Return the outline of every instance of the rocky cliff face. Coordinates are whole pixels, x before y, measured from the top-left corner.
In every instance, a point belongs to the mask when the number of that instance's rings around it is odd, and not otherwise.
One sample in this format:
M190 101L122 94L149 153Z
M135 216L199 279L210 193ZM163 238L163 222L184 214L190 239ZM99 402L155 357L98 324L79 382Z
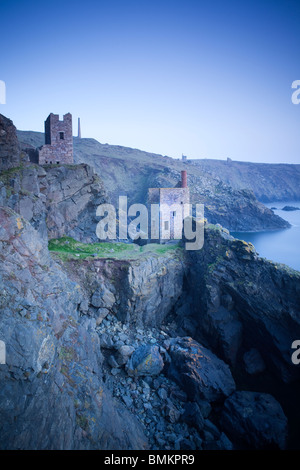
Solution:
M7 170L14 167L18 166L20 164L21 158L20 146L16 134L16 129L11 120L0 114L0 170Z
M88 303L88 314L96 319L98 324L109 313L115 315L118 320L133 327L160 327L182 294L183 288L183 279L187 268L183 260L183 251L176 252L168 252L163 255L158 255L151 253L141 254L139 259L123 260L109 259L67 260L62 263L70 278L79 283L85 291L85 297Z
M197 252L187 252L191 261L190 280L190 294L193 298L194 319L198 321L198 334L202 333L215 352L227 362L233 365L247 351L253 348L257 348L269 368L283 380L288 382L299 378L299 370L291 361L291 346L294 340L300 337L300 273L284 266L259 258L253 246L249 243L234 239L220 227L208 227L205 232L205 241L203 249Z
M145 449L150 444L153 449L162 448L193 449L202 447L202 434L208 447L214 445L221 449L232 444L208 419L210 409L209 400L214 400L216 373L222 381L222 367L230 383L230 390L235 386L227 367L211 353L209 359L217 362L215 374L207 377L206 385L212 391L208 401L198 400L198 404L187 400L187 394L163 370L168 364L169 335L161 329L156 318L156 328L145 329L142 321L153 323L154 318L144 317L138 302L141 328L137 328L136 318L127 318L128 323L118 322L114 310L114 298L118 301L118 294L129 296L133 303L145 294L145 301L151 305L155 296L158 301L153 307L152 316L159 313L155 308L164 308L165 315L177 296L161 288L165 281L159 277L150 289L147 277L140 279L131 292L118 285L114 297L108 289L108 282L112 282L111 271L103 269L102 280L108 275L106 282L100 283L91 267L96 289L90 298L85 296L85 289L69 279L66 274L51 258L45 244L31 224L9 208L0 208L1 271L0 338L6 343L7 360L0 368L0 381L1 449ZM158 263L165 271L161 274L172 280L174 265L170 257ZM110 309L100 323L94 316L94 307ZM190 364L191 378L193 382L193 358L186 354L185 361ZM197 409L197 421L191 422L191 407ZM162 293L170 298L163 305ZM131 279L131 270L127 268L127 276ZM138 276L138 265L132 268ZM134 361L129 366L130 355ZM199 377L194 385L198 388ZM212 428L214 436L207 431Z
M300 164L273 164L242 162L229 160L227 161L202 159L194 161L194 165L196 165L215 176L220 178L223 182L235 189L247 189L252 190L256 197L261 201L266 202L281 201L300 200L300 188L299 184L300 172Z
M88 242L97 241L96 232L96 225L98 221L95 214L98 205L108 202L108 198L102 181L88 165L82 164L82 165L51 167L46 168L46 183L47 187L46 191L47 197L46 201L47 223L49 238L58 238L64 235L68 235L78 240Z
M57 238L68 234L78 240L89 242L97 240L96 231L97 218L95 214L98 205L107 201L107 196L100 178L94 173L93 169L86 165L61 166L53 167L43 167L32 164L27 164L7 171L3 171L0 175L0 205L9 207L16 211L33 225L45 239Z
M68 234L85 242L94 241L95 206L107 200L101 181L87 165L47 167L25 164L2 172L0 179L0 340L6 344L6 363L0 365L0 448L5 449L141 449L183 450L206 449L285 448L288 441L287 407L261 390L262 375L267 374L278 378L276 383L299 383L299 370L291 361L291 343L300 336L299 273L259 258L252 245L232 238L226 229L206 223L204 246L200 251L186 252L181 248L152 250L137 246L139 256L114 257L100 252L60 256L48 251L48 239ZM208 196L218 188L222 196L223 185L216 186L210 179L199 191ZM239 379L243 373L252 378L250 390ZM173 182L177 172L167 169L164 178ZM161 185L162 175L157 171L150 176Z
M1 228L0 233L1 255L0 276L1 294L0 339L5 342L7 351L7 363L0 367L1 391L0 396L1 434L0 448L5 449L89 449L97 448L108 449L144 449L147 445L147 441L138 422L121 404L114 401L102 380L102 360L98 337L92 323L80 317L80 305L84 300L80 287L71 281L51 259L47 249L34 228L24 219L10 209L1 208L0 213Z

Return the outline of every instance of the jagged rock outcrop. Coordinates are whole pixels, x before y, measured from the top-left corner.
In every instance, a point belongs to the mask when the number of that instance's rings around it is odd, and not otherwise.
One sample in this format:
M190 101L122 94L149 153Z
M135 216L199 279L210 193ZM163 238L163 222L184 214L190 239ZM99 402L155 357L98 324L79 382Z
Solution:
M40 167L35 166L24 167L22 166L0 174L0 206L4 206L9 207L18 213L23 217L30 222L33 227L37 230L46 245L48 240L46 222L46 214L45 207L46 197L44 193L44 186L43 182L45 177L45 171Z
M269 394L246 391L236 391L232 396L226 399L222 413L221 422L221 426L232 441L240 448L261 449L267 450L282 449L286 449L288 430L287 419L280 405L274 397Z
M232 231L253 231L270 230L283 228L287 228L291 225L257 200L254 194L251 190L241 189L233 189L221 183L220 183L215 193L198 199L205 205L205 216L210 223L215 224L220 224Z
M99 205L108 201L107 195L104 189L103 183L90 166L84 164L80 165L64 165L46 168L47 200L46 198L47 224L49 238L58 238L67 235L84 242L89 243L93 241L98 241L96 234L96 226L99 220L96 216L96 210Z
M268 261L258 256L253 245L229 236L228 232L219 227L206 227L203 250L186 252L190 262L190 294L193 299L193 319L197 321L197 334L200 339L204 338L208 345L222 358L233 365L250 349L257 348L268 368L286 382L299 379L299 371L291 361L291 343L300 336L300 273L280 264Z
M0 206L7 206L14 210L31 223L33 227L37 229L43 239L47 242L47 234L50 239L68 235L85 242L97 241L96 230L97 219L96 212L98 205L109 201L102 182L91 167L85 164L77 165L40 166L29 162L29 158L27 154L21 151L17 136L16 129L11 120L0 114Z
M44 240L69 235L78 240L87 242L96 241L96 225L98 221L96 210L99 204L107 202L107 197L100 179L94 172L92 168L86 165L63 165L55 167L44 167L28 164L0 174L0 205L10 207L31 223L39 232Z
M21 161L21 157L20 146L17 137L16 133L16 129L12 121L1 114L0 115L0 170L8 170L15 167L19 166Z
M173 250L164 254L157 255L153 253L142 253L138 259L106 259L68 260L60 261L71 278L80 284L85 291L89 303L88 314L96 318L98 322L109 312L113 313L122 322L139 327L143 326L154 327L159 327L170 312L183 291L183 280L187 267L182 258L182 251Z
M102 358L99 339L92 322L80 317L79 311L83 298L80 287L68 279L64 272L53 262L45 245L34 228L24 219L8 208L0 208L0 293L0 338L6 344L6 363L0 366L0 449L144 449L148 444L138 421L120 403L114 400L102 381Z

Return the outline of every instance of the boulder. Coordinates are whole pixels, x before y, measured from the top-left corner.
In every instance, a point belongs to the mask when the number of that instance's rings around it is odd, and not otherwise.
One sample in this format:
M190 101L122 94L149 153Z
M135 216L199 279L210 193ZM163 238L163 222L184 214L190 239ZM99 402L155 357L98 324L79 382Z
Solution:
M122 365L126 364L130 357L133 353L135 348L129 345L123 345L118 348L117 357L117 361L119 365Z
M108 359L108 363L111 367L112 368L118 368L119 366L118 362L117 362L115 357L113 356L115 355L110 355Z
M114 342L112 338L109 334L108 334L105 333L100 336L100 347L104 349L114 349Z
M91 301L91 303L94 307L101 308L111 309L114 304L116 300L114 294L104 287L101 288L96 290L92 296Z
M170 399L167 398L167 402L164 408L165 415L167 419L170 423L174 424L178 421L180 417L180 413L178 409L175 406Z
M187 402L185 405L185 409L183 414L182 416L182 420L189 425L194 427L199 431L203 430L204 424L204 419L202 414L200 408L196 402Z
M97 311L96 316L97 316L96 320L96 324L99 325L100 325L105 318L106 318L109 313L109 310L106 308L99 308Z
M191 401L204 400L211 402L222 400L231 394L235 389L235 384L228 365L218 358L217 356L190 337L176 338L172 341L169 351L171 359L171 363L168 369L168 375L179 384L187 394Z
M141 346L136 349L130 358L127 364L127 373L132 376L151 376L158 375L162 370L164 366L163 360L159 352L158 346L151 344L147 344Z
M238 446L242 448L259 449L285 449L287 438L287 419L278 401L270 394L247 391L237 391L225 401L221 419L221 425L230 439Z
M83 299L80 304L80 309L81 313L86 314L88 313L89 308L89 304L87 299Z

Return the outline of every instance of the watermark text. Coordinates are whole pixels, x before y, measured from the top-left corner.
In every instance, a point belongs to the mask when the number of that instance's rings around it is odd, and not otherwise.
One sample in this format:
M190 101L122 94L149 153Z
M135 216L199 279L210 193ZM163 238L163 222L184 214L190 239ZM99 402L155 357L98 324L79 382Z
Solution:
M6 346L4 342L5 341L0 340L0 364L6 364Z
M292 84L292 89L296 89L295 90L292 94L291 101L292 99L292 103L296 105L300 103L300 80L294 80Z
M4 81L2 80L0 80L0 104L6 104L6 85Z
M134 241L139 239L144 240L158 241L177 240L184 238L186 250L198 250L202 248L204 243L204 204L196 204L194 212L195 216L192 217L193 209L193 205L188 203L156 204L151 204L147 206L143 204L133 204L128 208L127 196L120 196L118 211L113 204L103 204L99 205L95 215L101 218L96 227L96 235L101 240L117 240L115 239L126 240L129 238Z
M293 364L296 365L300 364L300 340L296 340L292 342L291 349L295 349L295 350L292 355L291 358Z

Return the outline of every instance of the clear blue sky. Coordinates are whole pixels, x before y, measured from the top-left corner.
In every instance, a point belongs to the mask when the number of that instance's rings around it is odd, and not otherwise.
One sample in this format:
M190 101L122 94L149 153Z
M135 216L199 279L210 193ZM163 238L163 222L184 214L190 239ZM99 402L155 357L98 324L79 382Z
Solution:
M68 112L73 113L73 133L77 134L77 118L81 117L82 137L94 137L101 142L138 148L177 158L183 153L192 158L224 158L260 162L289 162L300 163L300 105L291 104L292 82L300 79L300 0L237 0L196 0L148 0L66 1L0 0L1 49L0 54L0 79L7 83L7 103L0 106L0 113L10 117L19 129L43 131L44 121L50 112L62 115Z

